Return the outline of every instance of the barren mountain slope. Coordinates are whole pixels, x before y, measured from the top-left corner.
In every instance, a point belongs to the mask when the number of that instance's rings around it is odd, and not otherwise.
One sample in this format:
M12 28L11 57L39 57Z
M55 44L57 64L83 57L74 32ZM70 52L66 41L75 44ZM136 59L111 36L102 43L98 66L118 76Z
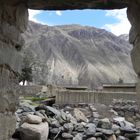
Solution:
M37 83L43 82L59 84L60 85L86 85L93 88L94 87L99 86L103 83L107 83L108 82L113 83L118 82L119 78L123 79L124 82L131 83L136 81L136 76L133 70L130 57L130 51L132 47L126 40L122 39L122 37L118 37L109 32L102 29L99 29L92 27L76 25L51 26L41 25L36 23L30 22L27 32L23 35L26 41L26 46L25 50L31 51L35 57L47 66L47 70L45 67L42 71L42 73L34 72L34 82Z

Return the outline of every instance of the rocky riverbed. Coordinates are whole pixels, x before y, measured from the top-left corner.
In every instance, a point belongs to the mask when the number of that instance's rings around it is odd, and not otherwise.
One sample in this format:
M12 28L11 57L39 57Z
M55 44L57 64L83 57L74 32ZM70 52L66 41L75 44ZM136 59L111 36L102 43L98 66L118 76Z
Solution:
M17 127L16 131L13 136L14 139L23 140L130 140L140 140L139 133L139 129L135 122L139 123L139 113L136 105L134 101L114 100L112 105L108 108L104 105L84 104L84 103L76 105L58 105L48 106L44 104L40 104L38 105L34 104L30 101L25 100L20 103L20 107L18 109L16 113L17 121ZM130 121L127 121L125 117L126 114L126 109L129 114L127 112L127 116L130 120L130 116L132 116ZM119 112L125 112L124 114ZM121 105L125 105L125 107Z

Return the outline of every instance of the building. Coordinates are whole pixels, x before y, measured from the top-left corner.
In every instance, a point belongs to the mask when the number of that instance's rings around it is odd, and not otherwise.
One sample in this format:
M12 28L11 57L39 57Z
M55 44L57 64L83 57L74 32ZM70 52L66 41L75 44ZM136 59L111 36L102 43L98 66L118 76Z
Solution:
M103 84L103 91L104 91L107 92L105 91L114 92L136 92L136 84L134 83L119 83L115 84Z
M70 90L85 90L83 91L88 90L88 87L86 86L66 86L62 88L65 88L63 89Z

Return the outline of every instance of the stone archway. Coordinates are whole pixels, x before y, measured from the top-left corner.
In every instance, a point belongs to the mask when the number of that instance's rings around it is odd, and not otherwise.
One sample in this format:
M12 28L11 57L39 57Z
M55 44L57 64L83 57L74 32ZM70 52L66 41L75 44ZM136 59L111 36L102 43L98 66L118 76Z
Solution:
M28 19L28 8L33 9L62 10L71 9L119 9L123 8L128 7L127 14L128 14L128 18L132 26L130 33L130 41L134 46L132 53L132 60L135 71L140 77L140 63L139 65L140 59L140 24L139 26L140 20L139 14L140 8L140 0L85 0L30 0L0 0L0 140L8 140L13 133L15 128L16 121L14 115L18 101L19 92L17 84L17 76L20 71L21 59L19 48L20 48L24 45L24 41L21 36L21 33L25 31L27 27ZM137 86L139 101L140 99L140 82L138 82Z

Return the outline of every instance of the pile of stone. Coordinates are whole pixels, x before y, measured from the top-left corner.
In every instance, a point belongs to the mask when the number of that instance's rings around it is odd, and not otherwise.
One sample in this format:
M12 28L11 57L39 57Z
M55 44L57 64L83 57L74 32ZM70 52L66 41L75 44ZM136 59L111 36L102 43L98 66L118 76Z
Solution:
M111 106L110 106L113 110L117 112L119 116L125 117L126 119L127 120L133 123L136 123L140 121L140 113L138 109L138 106L136 101L128 100L121 99L117 100L119 99L114 99Z
M56 105L52 107L44 105L40 105L36 107L30 106L23 106L18 109L16 113L17 117L17 129L13 137L18 139L21 140L97 140L125 140L134 139L138 138L139 134L138 131L133 124L125 120L124 118L120 117L115 117L112 119L106 118L102 118L98 113L94 105L81 105L77 106L72 106L68 105L62 106L56 106Z

